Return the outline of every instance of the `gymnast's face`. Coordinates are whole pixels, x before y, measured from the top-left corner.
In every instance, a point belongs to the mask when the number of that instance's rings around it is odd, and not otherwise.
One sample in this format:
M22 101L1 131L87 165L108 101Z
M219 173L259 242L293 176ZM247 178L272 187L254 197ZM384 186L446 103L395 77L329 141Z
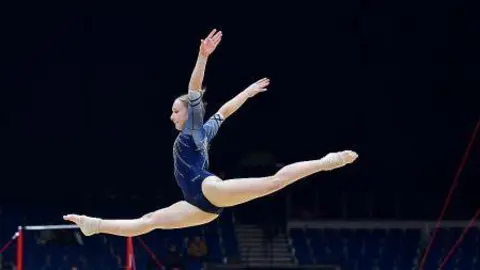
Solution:
M188 110L186 105L181 100L177 99L173 102L172 109L172 113L170 118L173 123L174 123L176 129L180 131L184 128L186 122L188 117Z

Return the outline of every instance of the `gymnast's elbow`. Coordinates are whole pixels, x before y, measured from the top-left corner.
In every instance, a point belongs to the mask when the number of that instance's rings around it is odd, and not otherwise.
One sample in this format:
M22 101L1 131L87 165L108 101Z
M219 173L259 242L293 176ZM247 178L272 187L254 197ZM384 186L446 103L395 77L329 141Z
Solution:
M228 118L233 112L233 109L228 106L224 106L226 105L222 106L218 111L217 114L220 114L222 116L222 120L224 120Z

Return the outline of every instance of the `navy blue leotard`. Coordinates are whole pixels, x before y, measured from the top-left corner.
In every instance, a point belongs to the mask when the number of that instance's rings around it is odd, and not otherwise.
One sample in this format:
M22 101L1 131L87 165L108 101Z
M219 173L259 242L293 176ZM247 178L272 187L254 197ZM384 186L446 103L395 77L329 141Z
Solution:
M214 114L207 122L203 123L204 111L201 92L195 91L189 91L188 118L184 128L177 137L174 143L173 149L174 171L174 175L177 182L182 191L186 201L209 213L220 213L222 209L217 207L207 200L203 194L201 186L204 179L213 174L208 171L209 163L208 151L210 142L214 138L224 119L222 115L218 113Z

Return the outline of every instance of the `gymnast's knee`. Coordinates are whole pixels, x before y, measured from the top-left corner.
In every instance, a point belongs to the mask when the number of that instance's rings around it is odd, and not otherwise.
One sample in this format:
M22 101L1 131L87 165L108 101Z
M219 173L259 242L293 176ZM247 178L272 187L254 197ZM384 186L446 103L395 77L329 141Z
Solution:
M267 186L268 191L276 191L285 187L287 182L285 178L281 175L279 174L275 174L275 175L268 177Z

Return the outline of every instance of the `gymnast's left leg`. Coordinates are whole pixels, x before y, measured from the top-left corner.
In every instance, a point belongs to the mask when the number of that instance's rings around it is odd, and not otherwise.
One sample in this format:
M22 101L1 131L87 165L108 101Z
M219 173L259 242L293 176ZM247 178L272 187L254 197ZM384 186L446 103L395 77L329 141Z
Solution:
M219 215L205 212L185 201L180 201L168 207L157 210L135 219L103 219L81 215L72 214L63 216L65 220L72 222L78 225L84 235L89 236L100 233L121 236L131 237L145 234L156 229L175 229L201 225L213 221Z
M267 195L275 192L301 179L318 172L323 171L328 171L342 167L354 161L358 156L354 151L342 151L344 152L331 153L320 159L316 160L304 161L291 164L284 167L278 171L275 175L265 177L234 179L223 181L217 177L213 176L207 177L202 184L202 190L206 198L213 204L218 207L228 207L244 203Z

